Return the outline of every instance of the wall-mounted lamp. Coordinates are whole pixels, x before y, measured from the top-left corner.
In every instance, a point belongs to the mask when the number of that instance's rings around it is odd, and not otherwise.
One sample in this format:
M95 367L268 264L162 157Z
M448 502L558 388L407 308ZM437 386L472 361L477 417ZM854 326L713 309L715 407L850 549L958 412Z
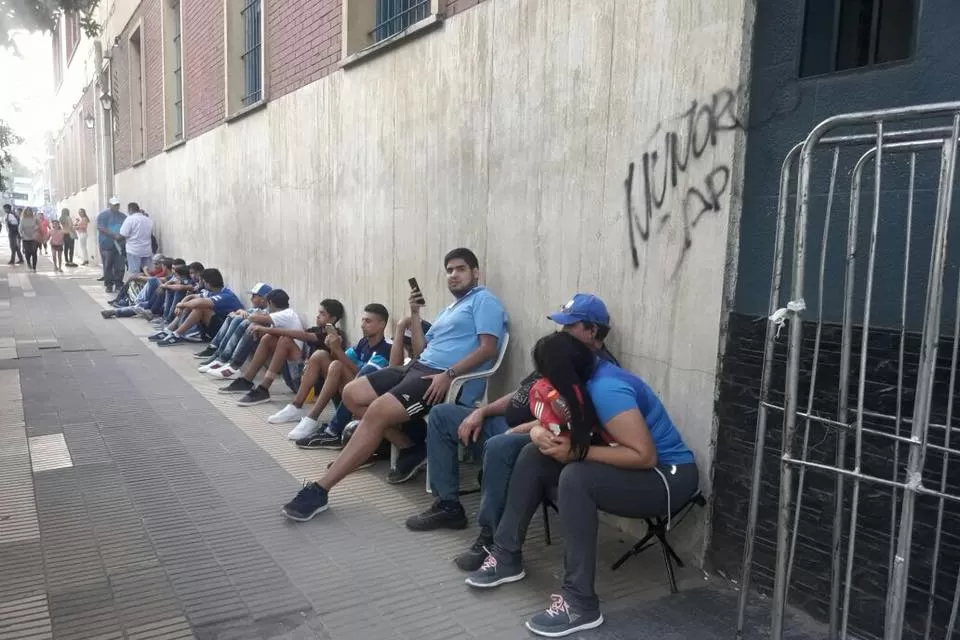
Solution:
M95 125L95 119L93 115L89 113L86 113L83 118L85 126L89 129L93 129Z
M113 103L113 97L108 92L104 92L99 96L99 101L103 109L107 111L111 110Z

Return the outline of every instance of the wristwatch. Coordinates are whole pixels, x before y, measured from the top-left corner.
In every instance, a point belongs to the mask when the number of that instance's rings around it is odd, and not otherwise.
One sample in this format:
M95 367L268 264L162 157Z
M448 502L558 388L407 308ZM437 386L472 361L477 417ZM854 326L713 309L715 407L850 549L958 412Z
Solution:
M455 378L459 375L457 371L452 368L450 368L445 371L445 375L451 379Z

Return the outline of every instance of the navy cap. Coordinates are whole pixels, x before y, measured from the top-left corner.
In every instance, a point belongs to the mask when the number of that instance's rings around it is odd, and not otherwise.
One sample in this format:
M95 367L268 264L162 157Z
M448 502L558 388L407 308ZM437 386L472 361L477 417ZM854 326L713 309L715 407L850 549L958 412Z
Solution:
M272 287L266 283L262 282L258 282L251 289L249 293L263 297L264 297L272 291Z
M570 325L579 322L586 322L599 325L609 326L610 318L605 303L595 295L583 293L576 293L571 300L562 307L560 311L546 316L551 320L561 325Z

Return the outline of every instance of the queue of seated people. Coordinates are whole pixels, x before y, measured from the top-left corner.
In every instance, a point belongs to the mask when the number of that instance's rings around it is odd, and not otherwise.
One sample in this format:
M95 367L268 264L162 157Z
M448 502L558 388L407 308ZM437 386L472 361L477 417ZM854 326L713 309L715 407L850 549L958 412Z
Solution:
M459 376L491 367L507 330L507 313L497 297L479 284L479 262L471 250L460 248L446 254L443 265L452 301L440 310L431 325L422 319L423 295L414 288L409 299L409 314L398 323L393 344L384 337L390 314L381 303L365 305L360 324L362 338L348 349L340 324L346 311L336 299L322 300L313 326L305 329L284 291L259 283L250 289L250 307L245 309L216 270L161 258L134 304L104 311L105 317L132 315L161 319L153 339L161 346L208 338L209 344L194 356L203 359L199 371L230 382L220 390L248 406L271 401L270 388L279 375L296 395L267 421L274 424L296 424L287 436L301 447L341 449L340 454L315 481L307 483L281 510L289 520L307 522L328 508L330 493L347 475L369 464L387 442L399 451L388 482L406 482L429 464L429 484L436 502L405 522L410 531L467 528L469 519L460 501L459 447L477 447L483 463L477 540L454 560L471 588L491 589L524 579L523 548L528 525L546 496L554 497L565 536L562 583L547 609L525 623L531 633L556 638L597 627L604 622L595 588L599 511L634 519L671 514L698 493L699 477L694 457L658 396L642 378L623 369L603 344L612 324L604 302L594 295L578 293L558 312L546 316L559 328L540 339L532 351L533 369L513 392L480 407L484 381L465 382L455 403L444 403L452 382ZM318 420L330 402L337 408L329 424Z

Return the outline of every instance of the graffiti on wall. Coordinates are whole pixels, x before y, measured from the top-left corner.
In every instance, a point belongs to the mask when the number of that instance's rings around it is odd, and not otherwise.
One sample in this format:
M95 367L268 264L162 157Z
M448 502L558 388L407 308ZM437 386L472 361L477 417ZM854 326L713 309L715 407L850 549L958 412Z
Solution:
M678 272L694 243L693 232L704 215L720 213L722 206L721 199L730 187L731 171L728 158L714 159L705 157L721 138L743 128L736 114L738 90L722 89L703 101L694 100L688 109L678 116L659 124L650 137L648 147L642 155L639 168L634 161L629 163L625 182L627 222L632 261L635 269L639 268L638 240L647 243L670 224L680 225L684 240L673 273Z

